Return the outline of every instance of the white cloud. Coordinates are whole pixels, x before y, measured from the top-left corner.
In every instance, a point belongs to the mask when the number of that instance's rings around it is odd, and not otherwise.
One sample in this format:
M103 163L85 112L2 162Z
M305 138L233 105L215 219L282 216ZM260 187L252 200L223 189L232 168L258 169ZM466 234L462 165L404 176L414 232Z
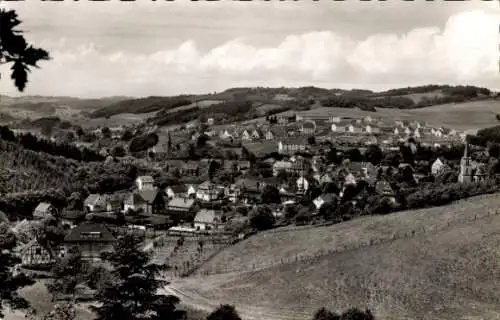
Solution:
M225 43L205 52L199 49L194 41L186 41L176 48L163 50L147 54L132 54L120 51L105 53L97 44L91 43L72 49L67 47L67 42L63 39L53 42L47 41L39 44L50 50L54 60L43 64L43 68L33 72L27 93L82 96L171 94L194 92L208 92L242 84L278 86L285 85L319 85L329 87L345 87L347 83L356 83L355 87L379 89L381 85L397 83L401 86L440 82L473 84L491 86L498 82L498 61L499 57L498 26L500 16L480 11L468 11L450 17L442 30L436 27L416 28L405 34L375 34L359 41L331 31L319 31L289 36L272 47L256 47L239 38ZM16 92L7 81L0 81L0 90L7 93Z

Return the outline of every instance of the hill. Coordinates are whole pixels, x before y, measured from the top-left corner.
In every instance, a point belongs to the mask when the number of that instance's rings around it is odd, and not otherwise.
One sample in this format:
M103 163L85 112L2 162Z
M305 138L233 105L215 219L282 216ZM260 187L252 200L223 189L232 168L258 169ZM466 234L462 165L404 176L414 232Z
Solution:
M340 311L349 306L370 307L380 319L497 319L500 315L500 295L496 289L500 280L498 266L500 235L498 231L500 224L499 198L496 194L471 198L448 206L396 213L391 215L362 218L333 226L283 231L276 230L258 234L221 252L201 267L196 278L175 281L172 286L181 292L187 302L205 304L230 303L242 308L244 319L253 319L252 312L260 314L260 319L307 319L318 308L324 306ZM228 272L227 273L203 276L209 272Z

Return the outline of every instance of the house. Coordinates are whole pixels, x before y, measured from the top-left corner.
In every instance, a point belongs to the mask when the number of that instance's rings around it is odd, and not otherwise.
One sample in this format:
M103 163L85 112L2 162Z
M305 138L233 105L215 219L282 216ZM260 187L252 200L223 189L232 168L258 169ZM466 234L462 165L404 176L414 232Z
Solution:
M352 125L349 125L347 129L349 130L346 130L350 133L355 133L353 134L362 133L362 128L361 128L357 126L355 126L351 124Z
M172 213L177 214L183 215L190 214L194 208L195 201L194 199L186 198L172 198L168 203L166 207L167 212L170 214Z
M381 132L380 129L380 128L370 125L366 125L365 128L365 132L371 134L379 134Z
M187 176L199 176L200 172L200 163L196 161L189 161L183 163L181 169L182 167L181 174Z
M328 121L332 123L337 123L341 122L342 118L338 116L335 116L331 115L330 117L329 115L329 119Z
M303 138L299 137L300 138L293 138L285 139L279 142L278 145L278 151L279 153L292 154L298 152L302 152L306 150L307 140Z
M347 127L340 125L337 123L333 123L331 126L331 131L333 132L344 133L348 130Z
M247 130L244 130L241 136L241 140L248 141L252 140L251 135Z
M108 195L106 198L106 211L109 212L121 212L123 211L123 207L124 201L127 196L126 194L114 194L112 195Z
M394 197L395 195L395 193L390 183L385 180L380 180L375 183L375 191L377 194L389 197Z
M260 130L256 129L254 129L251 134L251 139L256 140L260 139L263 135L261 131L260 133Z
M421 136L419 128L416 128L414 131L413 136L416 138L421 138Z
M363 121L369 123L370 123L374 120L373 119L372 117L368 115L369 116L364 117Z
M288 161L276 161L273 165L273 175L276 176L282 171L286 172L290 172L292 167L292 162Z
M150 176L139 176L138 178L137 176L136 182L137 188L140 190L152 190L154 189L153 185L154 183L154 179Z
M91 194L85 199L84 204L84 210L90 213L98 212L102 212L106 211L106 197L105 195L95 194Z
M399 135L400 133L399 128L394 128L393 133L395 135Z
M126 212L130 210L142 210L143 213L148 215L160 213L165 211L165 200L162 193L156 187L155 189L145 189L137 191L132 193L125 199L124 206L124 211Z
M404 131L405 134L409 136L413 133L412 132L411 128L407 127L406 127Z
M225 140L233 138L232 133L231 135L227 129L226 130L222 130L219 135L219 138Z
M54 250L47 246L43 245L36 239L33 239L25 245L20 252L21 266L26 267L32 267L49 266L53 264L60 253L61 250Z
M194 228L198 230L208 231L209 230L214 230L219 228L222 222L221 220L222 212L214 210L205 209L201 209L196 215L194 219Z
M268 140L274 140L275 136L272 130L267 130L265 134L265 139Z
M307 121L304 121L306 122L302 123L300 131L304 134L309 135L311 135L315 133L316 129L316 125L315 121L311 120Z
M431 172L433 176L436 176L440 174L448 167L445 163L445 162L443 158L437 158L433 163L431 166Z
M48 218L48 217L53 216L57 213L57 211L53 205L49 203L45 202L42 202L38 204L38 205L34 210L33 214L33 218L38 220Z
M85 212L78 210L68 210L64 209L61 213L61 216L62 224L65 225L72 227L76 226L79 222L81 222L85 220Z
M214 118L208 118L206 123L208 124L206 125L210 125L208 126L214 125Z
M313 202L317 210L318 210L326 203L335 201L337 197L336 195L332 193L327 193L329 194L324 194L320 196L313 200Z
M69 252L72 247L77 246L83 258L81 259L99 261L102 253L112 251L112 245L116 240L111 231L101 224L95 223L85 222L71 229L64 239L64 244L65 252Z
M176 197L179 198L184 198L188 196L188 190L186 185L173 185L175 186L170 186L165 189L165 192L169 199L174 198Z
M204 182L198 186L198 188L196 192L196 198L201 200L204 201L211 201L218 200L220 196L220 189L213 183L209 181Z
M320 185L333 182L333 178L331 174L328 172L324 172L326 173L320 174L315 175L315 179L317 180Z
M298 192L300 192L304 193L308 190L309 186L309 183L305 177L302 176L298 178L296 182Z

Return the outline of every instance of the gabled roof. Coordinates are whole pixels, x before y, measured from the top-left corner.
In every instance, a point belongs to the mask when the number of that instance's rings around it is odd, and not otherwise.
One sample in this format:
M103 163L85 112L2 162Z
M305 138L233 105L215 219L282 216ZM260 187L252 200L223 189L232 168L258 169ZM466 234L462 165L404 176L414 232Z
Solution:
M283 145L306 145L307 143L307 139L303 137L296 137L294 138L290 138L284 139L280 141Z
M277 161L273 164L273 168L276 169L288 169L292 167L292 162L288 161Z
M38 212L45 212L49 211L52 206L50 203L44 202L42 202L38 204L38 205L35 209L35 213Z
M240 179L238 179L235 183L236 186L240 188L243 188L251 190L258 190L260 185L260 181L256 179L244 178Z
M153 183L154 181L153 177L151 176L140 176L135 180L141 180L143 182L148 182Z
M183 184L179 185L174 185L167 188L168 189L173 190L171 191L175 194L183 193L186 193L188 189L186 185L182 185Z
M36 238L33 239L28 242L28 243L23 246L20 252L22 254L32 247L37 245L44 249L48 252L51 257L54 257L55 255L52 249L52 248L49 247L41 244Z
M158 189L155 189L151 190L140 190L138 193L142 199L146 202L150 204L153 203L159 192L159 190Z
M208 180L202 183L198 186L198 189L205 190L215 188L215 184L211 182Z
M194 222L208 223L218 223L219 221L219 216L215 210L203 209L201 209L196 215L194 219Z
M190 208L194 205L195 200L194 199L176 198L172 198L168 203L167 207L173 207L189 209Z
M103 204L104 204L104 197L103 197L99 194L91 194L85 199L84 204L87 205L97 205L98 203Z
M70 230L64 240L66 242L112 242L116 240L110 231L104 225L96 223L85 222L81 224Z

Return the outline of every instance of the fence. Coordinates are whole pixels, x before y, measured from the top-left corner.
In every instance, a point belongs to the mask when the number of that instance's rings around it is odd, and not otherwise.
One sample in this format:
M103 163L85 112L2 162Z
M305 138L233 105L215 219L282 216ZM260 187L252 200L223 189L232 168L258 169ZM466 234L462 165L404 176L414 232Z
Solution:
M491 209L482 214L476 214L452 221L447 223L441 228L434 228L424 227L424 226L408 231L395 232L390 236L385 238L371 239L367 241L349 245L342 244L335 248L327 250L320 250L312 254L297 254L293 256L276 260L253 264L243 268L226 268L222 266L216 266L214 270L208 271L205 270L199 273L205 276L219 274L237 272L245 272L261 270L270 268L285 264L290 264L300 262L314 263L327 256L348 251L356 250L361 248L383 244L392 242L396 240L412 238L416 236L424 235L446 230L453 226L475 221L495 216L500 214L500 209Z

